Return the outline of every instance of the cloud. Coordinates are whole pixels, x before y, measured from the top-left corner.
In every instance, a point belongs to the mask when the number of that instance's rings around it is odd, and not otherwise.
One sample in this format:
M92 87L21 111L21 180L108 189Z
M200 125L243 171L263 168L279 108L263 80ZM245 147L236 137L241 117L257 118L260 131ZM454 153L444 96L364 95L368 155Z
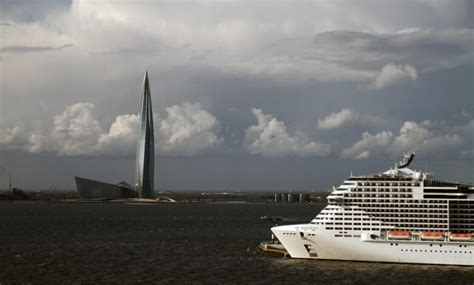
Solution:
M342 109L340 112L336 113L332 113L326 117L321 120L318 120L318 127L321 129L331 129L338 128L346 124L351 121L354 117L354 113L352 110L348 109Z
M355 157L354 156L354 160L368 159L369 158L371 153L369 152L371 151L365 151L361 153Z
M264 3L251 8L239 1L218 5L212 5L214 13L209 13L208 5L189 3L173 5L158 3L139 4L104 1L75 1L54 13L40 17L41 21L26 21L8 28L1 48L10 51L39 51L43 48L52 48L65 44L74 44L73 55L106 55L113 57L127 58L153 54L154 59L162 66L180 67L191 62L194 68L219 74L223 73L246 78L258 77L274 80L281 84L299 84L303 81L338 82L355 82L377 89L412 80L414 75L469 64L473 54L471 39L474 32L472 28L451 28L464 26L452 24L464 21L463 4L444 5L443 15L455 11L450 17L438 17L439 6L420 2L410 5L396 5L388 15L386 5L351 5L322 1L317 3L292 5L285 3L272 3L272 12ZM413 17L414 8L438 20L432 22L430 17ZM389 62L411 63L404 66L388 65L380 69ZM35 11L35 9L20 9L21 6L8 5L19 11ZM386 19L394 17L395 22L403 21L403 25L391 23ZM255 17L257 10L266 17ZM8 19L15 13L9 12L4 18ZM434 29L425 28L440 25ZM425 21L432 25L424 25Z
M373 90L380 90L393 85L402 84L409 82L413 82L417 80L418 75L416 70L413 66L409 65L397 65L390 63L383 67L381 71L376 76L373 82L368 85L366 89Z
M392 142L393 138L393 132L383 132L373 135L365 131L362 136L361 140L357 141L354 145L349 148L344 149L341 153L341 158L364 159L369 158L370 154L378 152L384 152L387 146Z
M223 142L223 138L218 136L220 124L216 117L204 110L202 106L198 103L194 103L184 102L184 103L166 108L166 116L162 119L158 113L154 113L155 123L155 140L157 152L162 155L183 156L192 156L200 153L208 149L215 148ZM139 116L135 114L117 116L115 121L111 126L109 132L102 135L99 140L99 151L102 153L115 154L120 153L133 154L135 150L139 124Z
M470 140L471 133L460 131L469 127L470 123L464 126L447 127L441 124L429 121L418 123L411 121L405 121L396 136L392 132L386 131L373 135L367 132L363 134L361 139L348 148L343 149L341 153L341 158L364 159L369 158L370 155L386 155L392 157L397 157L402 153L412 151L416 151L418 154L425 155L431 154L446 155L452 152L460 152L460 156L468 155L469 150L461 151L463 146L472 147L472 143Z
M31 152L55 152L61 155L80 155L89 154L95 152L97 148L97 140L103 132L98 121L93 114L94 105L90 103L77 103L67 107L63 113L55 116L52 130L48 133L42 134L32 133L29 139L30 145L28 150Z
M216 147L222 143L224 139L217 135L220 127L220 124L216 117L204 110L202 106L198 103L186 103L180 105L176 105L166 108L167 116L161 121L159 130L158 141L158 147L162 152L167 154L194 155L207 149Z
M370 125L379 125L384 123L384 119L374 115L358 113L350 109L343 109L339 112L334 112L327 116L322 119L318 120L318 129L334 129L342 127L347 125L354 124L360 124L365 126Z
M314 38L304 37L275 39L245 51L239 57L234 53L228 54L224 57L211 51L202 63L212 66L221 71L235 75L258 77L266 79L272 79L279 84L300 84L305 81L332 82L353 82L363 86L360 90L379 90L401 84L406 84L416 81L420 74L438 71L469 64L474 53L470 40L474 35L474 29L454 29L436 30L416 28L384 33L352 31L342 31L338 30L318 33ZM400 65L392 62L410 63Z
M2 146L6 149L21 149L28 145L28 138L25 134L21 127L16 126L14 127L8 127L0 128L0 147Z
M471 159L474 158L474 149L470 149L468 150L462 151L460 155L461 158L467 158Z
M44 52L49 51L60 50L74 46L71 44L65 44L57 47L49 46L11 46L1 47L0 49L0 53L20 53L39 52Z
M6 19L17 22L34 22L43 20L52 14L55 14L67 11L71 4L72 0L58 0L54 1L0 1L0 18Z
M317 34L314 40L319 52L313 55L319 55L327 61L360 70L370 70L373 76L372 81L379 75L383 74L380 70L380 66L386 66L388 61L392 67L386 70L387 75L392 70L403 70L405 74L413 74L409 67L408 71L402 66L397 66L393 62L406 63L416 67L417 74L447 69L470 63L474 50L469 40L474 34L474 29L430 29L416 28L393 32L380 33L374 32L348 31L335 30Z
M126 155L133 154L136 148L138 132L140 120L138 114L127 114L117 116L115 120L112 124L108 132L103 134L99 137L98 144L98 152L111 155L118 154L124 154Z
M0 106L1 149L12 148L57 154L64 149L68 137L52 140L53 118L73 102L91 102L95 104L92 112L102 131L96 134L92 150L84 155L133 157L137 147L133 141L138 97L142 72L145 67L151 72L155 107L159 105L161 118L155 117L157 154L178 156L197 152L171 151L188 142L198 144L192 137L186 138L185 131L165 136L160 133L161 122L169 117L165 108L183 102L200 102L213 108L209 115L219 118L223 127L208 128L198 145L222 137L226 140L201 149L197 154L226 156L218 161L207 159L203 168L222 170L223 177L230 172L218 166L235 163L237 157L225 153L229 148L233 153L249 152L243 143L245 132L254 116L244 111L256 105L272 114L281 114L288 136L308 145L311 141L331 144L331 150L339 155L343 148L350 147L368 131L372 136L387 130L397 136L404 121L420 122L424 117L434 121L453 120L447 116L463 109L471 110L473 44L474 32L472 18L472 1L364 1L357 3L331 0L287 2L283 1L257 2L253 5L240 1L231 1L206 3L191 1L177 3L165 1L66 1L53 1L0 1L0 22L11 24L0 28L0 59L3 70ZM406 63L416 69L416 92L411 92L410 104L400 103L395 96L365 96L367 92L356 87L371 85L389 62L403 68ZM467 134L442 126L433 127L421 126L443 141L457 142L459 136L463 143L458 152L472 149L472 143L467 143ZM342 112L341 108L350 108L349 116L335 117L332 125L322 124L317 138L293 131L298 129L307 130L333 112ZM375 151L367 149L353 155L360 159L392 156L392 150ZM381 116L386 122L376 127L359 117L366 112ZM411 88L414 84L411 78L383 88L392 95L401 94L397 90L402 83ZM43 178L50 186L58 181L58 177L50 173ZM178 173L196 178L194 170L180 168ZM221 179L230 185L239 176L235 169L236 175ZM333 166L344 167L344 163L336 159L329 162ZM24 155L19 153L4 157L13 161ZM96 165L97 175L105 175L104 167ZM69 44L73 46L57 50L48 50L40 48L55 48ZM56 164L65 166L71 159L61 159ZM456 118L458 124L471 118ZM170 125L180 125L181 120L173 120ZM20 52L14 52L13 47L25 48ZM215 180L201 179L209 185ZM186 179L167 179L173 181L191 181ZM257 153L252 161L261 161ZM27 155L31 159L45 156ZM231 106L240 111L227 111ZM304 169L292 169L298 174ZM434 158L444 157L437 153ZM32 176L24 179L34 181Z
M400 130L399 135L394 140L391 146L390 150L393 154L405 152L411 149L416 150L422 153L434 153L440 151L447 151L447 150L459 147L463 144L463 140L460 135L452 132L452 130L448 130L449 134L441 129L435 124L429 121L425 121L420 124L408 121L404 123Z
M245 134L245 147L250 153L267 157L293 156L308 157L314 156L323 157L327 156L330 152L330 146L326 144L317 142L310 141L304 134L298 133L294 136L289 136L285 123L276 119L272 115L263 113L261 109L252 108L252 113L257 117L257 125L253 125L247 128Z
M107 132L104 132L93 112L95 106L90 103L77 103L67 107L63 113L55 116L52 128L45 132L27 132L18 127L10 127L2 129L0 133L0 149L19 149L34 153L48 152L67 156L92 155L126 156L135 154L139 122L139 116L135 114L118 115ZM178 156L192 156L222 143L224 139L217 135L220 123L214 116L203 109L199 103L192 104L187 102L179 105L174 105L166 109L167 115L164 119L160 118L159 114L155 113L155 141L158 154Z

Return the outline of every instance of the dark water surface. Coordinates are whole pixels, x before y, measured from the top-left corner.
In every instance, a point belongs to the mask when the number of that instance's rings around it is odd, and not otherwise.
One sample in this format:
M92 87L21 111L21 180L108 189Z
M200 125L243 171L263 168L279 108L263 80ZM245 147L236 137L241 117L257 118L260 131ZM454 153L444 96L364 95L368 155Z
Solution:
M309 221L316 215L323 206L312 204L213 204L191 203L142 205L102 203L83 203L5 202L0 204L0 283L72 283L110 282L119 283L141 282L146 283L204 283L208 284L237 283L253 283L371 284L474 284L474 268L468 267L391 264L331 261L297 260L263 255L255 249L259 242L270 238L270 228L274 223L258 219L263 215L272 215Z

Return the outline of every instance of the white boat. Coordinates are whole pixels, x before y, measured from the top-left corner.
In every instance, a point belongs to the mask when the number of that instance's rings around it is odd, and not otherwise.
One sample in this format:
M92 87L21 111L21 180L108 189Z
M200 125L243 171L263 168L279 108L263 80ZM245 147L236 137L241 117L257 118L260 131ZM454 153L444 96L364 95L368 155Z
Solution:
M402 162L384 173L362 176L351 176L328 196L328 205L308 224L278 226L271 229L274 234L292 258L302 258L386 262L432 264L461 265L474 266L474 241L472 237L474 230L474 184L469 184L436 180L429 174L407 168L414 157L412 153Z

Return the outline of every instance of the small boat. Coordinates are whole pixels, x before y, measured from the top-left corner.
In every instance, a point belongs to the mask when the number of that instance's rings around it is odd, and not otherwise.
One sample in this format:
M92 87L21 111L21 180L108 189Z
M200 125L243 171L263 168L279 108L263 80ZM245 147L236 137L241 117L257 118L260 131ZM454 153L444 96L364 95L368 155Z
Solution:
M284 246L280 243L276 243L272 240L273 241L265 241L260 243L258 247L262 252L267 253L276 254L281 255L285 257L288 256L288 253Z
M272 221L283 221L283 218L279 216L270 216L264 215L266 216L261 216L260 218L261 220Z
M407 240L411 239L411 235L409 231L388 231L388 233L387 235L389 239L398 239Z
M420 235L419 235L422 240L444 240L444 234L441 232L421 232Z
M472 239L472 234L468 233L453 233L449 235L450 240L459 241L471 241Z

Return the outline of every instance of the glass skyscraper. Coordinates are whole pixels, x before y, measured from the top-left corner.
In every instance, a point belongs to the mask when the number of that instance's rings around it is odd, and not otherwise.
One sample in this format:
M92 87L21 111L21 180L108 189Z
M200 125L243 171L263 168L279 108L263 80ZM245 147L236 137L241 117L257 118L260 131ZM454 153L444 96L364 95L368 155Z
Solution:
M153 114L152 107L150 86L147 71L145 73L142 91L142 101L140 115L140 126L138 138L136 161L135 188L140 198L153 198L154 194L154 137Z

